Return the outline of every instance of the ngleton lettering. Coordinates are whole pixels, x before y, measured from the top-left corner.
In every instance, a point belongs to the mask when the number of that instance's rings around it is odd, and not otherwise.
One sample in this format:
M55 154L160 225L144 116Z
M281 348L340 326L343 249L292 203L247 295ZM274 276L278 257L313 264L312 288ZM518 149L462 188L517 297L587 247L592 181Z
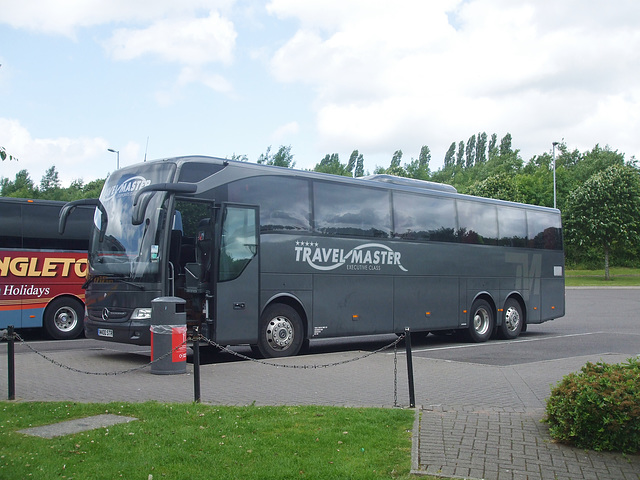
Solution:
M6 277L10 275L17 277L68 277L72 271L78 277L86 277L87 271L87 259L83 258L77 259L73 258L51 257L42 258L32 257L4 257L0 259L0 277Z

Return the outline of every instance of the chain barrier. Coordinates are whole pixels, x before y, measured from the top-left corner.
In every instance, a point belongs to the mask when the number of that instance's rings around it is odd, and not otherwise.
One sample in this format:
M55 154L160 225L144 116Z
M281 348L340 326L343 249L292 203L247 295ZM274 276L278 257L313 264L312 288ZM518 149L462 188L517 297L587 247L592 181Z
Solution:
M31 351L56 366L77 373L98 376L112 376L130 373L141 370L152 365L153 364L160 361L186 345L187 341L182 342L182 343L154 360L143 365L124 370L108 372L94 372L83 370L63 364L38 351L21 338L19 334L14 332L14 339L18 340ZM2 338L2 340L8 339L8 335L5 333Z
M189 338L184 342L152 361L143 365L124 370L109 372L94 372L78 369L61 363L51 358L35 349L22 339L18 333L14 333L14 338L18 340L31 351L44 359L57 366L68 370L77 373L100 376L111 376L129 373L141 370L171 355L173 352L178 350L190 341L202 341L216 348L222 352L226 353L241 359L268 366L279 368L302 369L314 369L334 367L362 360L375 354L380 353L393 347L394 349L394 355L397 354L397 345L405 339L405 334L400 334L395 341L378 349L350 359L324 364L302 365L294 365L270 362L260 359L256 359L242 354L206 338L200 334ZM397 356L394 360L394 390L397 390ZM8 338L6 331L2 331L2 340L7 340Z
M374 351L368 352L358 357L346 360L324 364L302 365L295 365L276 363L250 357L230 349L227 347L219 344L200 335L197 338L216 348L221 351L242 359L268 366L279 368L302 369L314 369L334 367L362 360L368 357L394 347L405 338L405 334L402 334L393 342Z
M32 352L56 366L75 373L97 376L111 376L120 375L142 370L166 358L187 345L189 341L194 342L204 342L220 351L241 359L267 366L278 368L301 369L305 370L334 367L359 361L392 348L394 349L394 407L398 407L397 398L397 375L398 371L397 362L397 345L407 337L406 333L399 335L394 342L372 351L350 359L322 364L300 365L294 365L256 359L242 354L206 338L200 334L192 335L183 342L154 360L142 365L128 369L108 372L94 372L80 369L66 365L46 355L34 348L28 343L16 332L9 334L7 330L0 330L0 340L17 340ZM196 401L199 401L199 378L195 390L196 388ZM194 371L199 368L199 360L197 367L194 357ZM10 385L10 396L12 400L12 389Z

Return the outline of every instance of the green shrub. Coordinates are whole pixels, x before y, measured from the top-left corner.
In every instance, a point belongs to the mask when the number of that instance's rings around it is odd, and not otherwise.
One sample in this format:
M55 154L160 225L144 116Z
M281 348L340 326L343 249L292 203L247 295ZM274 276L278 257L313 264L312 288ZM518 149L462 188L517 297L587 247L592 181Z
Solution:
M573 444L578 447L602 451L619 451L633 453L640 452L640 361L636 358L630 358L627 363L609 365L602 362L594 364L589 362L581 369L581 373L572 373L564 377L552 390L546 406L547 417L545 421L550 425L550 435L560 442Z

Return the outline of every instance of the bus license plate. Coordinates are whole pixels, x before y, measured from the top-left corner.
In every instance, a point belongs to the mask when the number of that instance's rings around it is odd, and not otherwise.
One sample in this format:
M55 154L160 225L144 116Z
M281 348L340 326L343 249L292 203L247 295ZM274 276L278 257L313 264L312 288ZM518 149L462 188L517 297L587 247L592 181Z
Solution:
M111 329L107 329L99 328L98 331L98 336L112 338L113 336L113 330Z

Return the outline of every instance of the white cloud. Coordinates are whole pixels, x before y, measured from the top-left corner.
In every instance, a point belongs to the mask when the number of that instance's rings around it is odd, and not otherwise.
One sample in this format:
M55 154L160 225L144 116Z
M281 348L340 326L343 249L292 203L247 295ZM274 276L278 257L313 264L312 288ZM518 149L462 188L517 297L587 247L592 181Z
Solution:
M116 30L111 38L104 45L115 60L131 60L144 55L154 55L166 61L190 65L201 65L213 62L231 63L233 56L233 52L237 35L232 22L224 18L217 12L211 12L207 17L201 18L166 19L160 20L145 28L139 29L124 28Z
M178 84L183 86L192 83L201 83L215 91L228 94L233 92L233 85L221 75L218 74L205 72L198 68L190 67L184 67L182 70L178 79Z
M17 161L5 161L1 163L1 176L13 181L19 170L27 170L34 183L38 185L42 177L51 166L55 166L64 187L68 186L72 180L82 179L86 182L99 178L104 178L111 172L116 170L117 155L106 150L111 147L106 140L98 137L94 138L81 137L77 138L62 137L56 138L34 138L28 130L15 119L0 118L0 143ZM130 159L139 158L139 145L130 142L126 147L120 150L120 165L136 163Z
M320 149L335 151L336 147L391 154L396 148L419 149L420 144L430 145L435 161L440 161L451 142L463 140L482 130L500 135L511 132L525 159L545 151L552 141L562 137L581 151L606 142L632 156L640 151L640 140L628 133L640 131L640 99L635 86L640 75L640 3L621 0L610 2L487 0L421 2L417 1L320 1L272 0L267 11L281 19L298 19L300 28L271 58L271 74L281 82L298 82L310 85L316 93L315 105Z
M296 135L299 131L300 127L297 121L293 121L280 126L274 131L272 135L272 139L276 142L293 143L286 139Z
M15 28L20 28L50 34L55 34L74 37L77 29L87 27L107 24L113 22L135 22L148 23L164 18L175 17L197 11L226 10L233 4L235 0L182 0L178 2L171 0L98 0L88 1L66 0L57 0L53 2L49 0L0 0L0 8L2 15L0 22L8 24Z

